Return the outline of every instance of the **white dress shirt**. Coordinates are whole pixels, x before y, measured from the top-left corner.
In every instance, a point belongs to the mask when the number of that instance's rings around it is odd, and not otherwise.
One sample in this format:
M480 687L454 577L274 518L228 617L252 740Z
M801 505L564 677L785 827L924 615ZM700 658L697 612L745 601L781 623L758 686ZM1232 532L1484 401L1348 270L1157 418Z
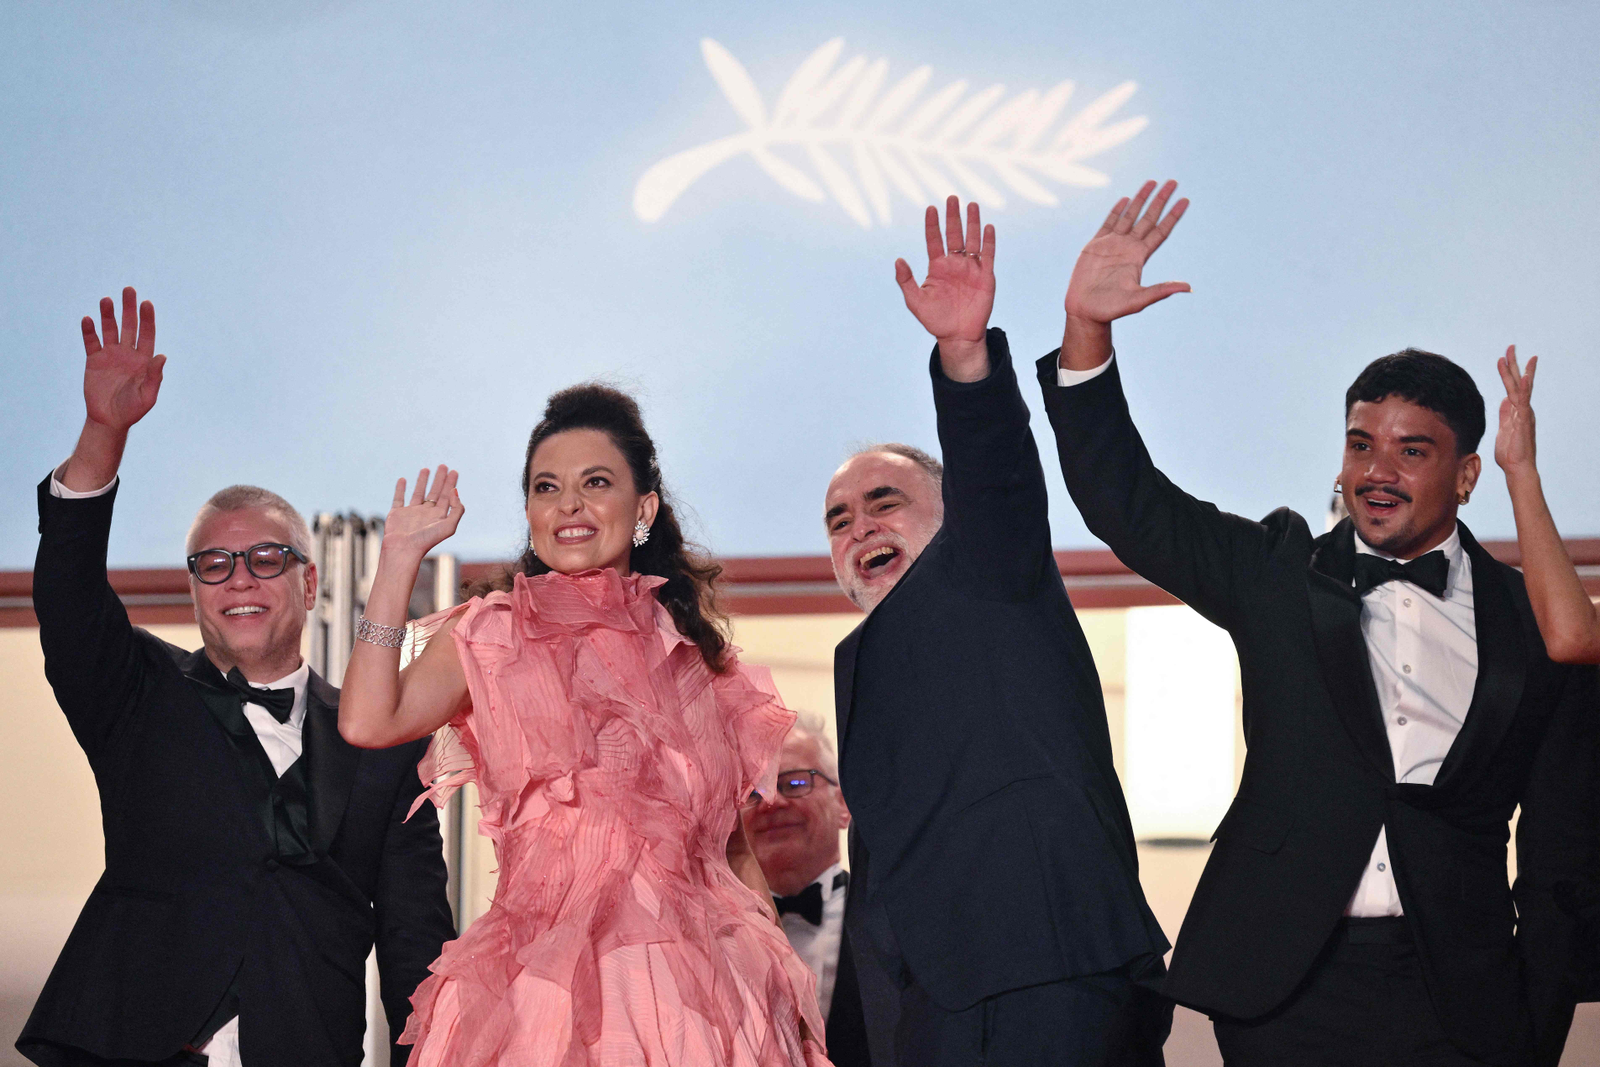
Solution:
M837 862L821 873L816 881L821 887L823 904L821 925L813 926L805 917L792 912L781 915L781 923L792 947L817 977L817 995L824 1021L828 1017L836 978L843 933L843 921L846 889L843 884L836 885L843 868Z
M1476 683L1478 662L1471 563L1462 546L1457 530L1439 547L1450 565L1444 598L1439 598L1407 582L1388 582L1369 591L1362 599L1361 623L1379 703L1393 758L1396 782L1431 786L1464 722ZM1403 915L1388 850L1385 829L1381 829L1361 881L1346 910L1355 918ZM1391 558L1370 548L1358 535L1355 542L1356 552Z
M284 677L265 684L250 683L258 689L294 688L295 698L288 720L280 724L265 706L249 702L242 703L243 711L279 777L301 756L303 749L302 731L306 712L309 664L302 662L299 668ZM241 1067L238 1039L238 1017L222 1025L200 1050L208 1056L208 1067ZM98 490L80 492L68 489L59 480L60 467L52 475L50 490L53 496L65 499L86 499L106 494L116 483L116 478Z

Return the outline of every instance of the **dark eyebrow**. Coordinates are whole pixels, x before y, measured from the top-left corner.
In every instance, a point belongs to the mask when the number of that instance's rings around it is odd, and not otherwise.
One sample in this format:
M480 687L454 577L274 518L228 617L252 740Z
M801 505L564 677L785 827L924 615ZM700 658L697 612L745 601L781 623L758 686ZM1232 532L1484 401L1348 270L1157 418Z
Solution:
M1404 436L1399 439L1401 443L1425 443L1433 445L1438 444L1433 437L1425 435L1410 435Z
M842 503L836 505L825 512L824 518L825 524L830 523L832 519L843 513L847 510L847 505Z
M1365 431L1359 429L1349 428L1346 431L1346 437L1356 436L1368 440L1372 440L1372 435Z
M891 486L881 486L868 491L865 495L865 499L869 501L876 501L892 495L897 495L903 497L907 496L901 489Z
M615 477L614 473L610 468L603 465L597 465L587 469L582 472L581 477L586 477L594 473L603 472L609 474ZM536 480L540 478L546 478L555 479L558 477L554 473L547 471L535 473L530 480Z

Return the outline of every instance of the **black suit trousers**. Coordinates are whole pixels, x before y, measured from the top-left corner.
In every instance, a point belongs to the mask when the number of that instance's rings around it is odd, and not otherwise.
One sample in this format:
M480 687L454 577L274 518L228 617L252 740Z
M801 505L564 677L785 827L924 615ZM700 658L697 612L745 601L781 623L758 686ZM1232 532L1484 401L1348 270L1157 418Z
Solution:
M1214 1016L1214 1030L1226 1067L1277 1067L1288 1063L1308 1067L1374 1067L1391 1064L1406 1067L1482 1067L1482 1062L1463 1053L1446 1037L1426 987L1416 948L1402 919L1357 919L1341 923L1299 990L1282 1006L1262 1019L1243 1021Z
M1022 988L990 997L962 1011L948 1011L938 1006L915 981L902 992L896 1046L898 1067L1163 1067L1163 1046L1170 1030L1173 1005L1152 988L1164 971L1157 963L1153 981L1139 982L1125 969Z

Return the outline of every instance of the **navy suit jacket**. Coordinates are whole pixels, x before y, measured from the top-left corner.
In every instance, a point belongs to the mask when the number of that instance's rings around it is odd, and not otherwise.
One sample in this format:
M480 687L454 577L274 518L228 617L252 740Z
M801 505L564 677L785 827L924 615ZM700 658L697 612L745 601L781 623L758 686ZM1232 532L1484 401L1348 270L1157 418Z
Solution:
M1140 958L1159 958L1168 946L1140 888L1135 844L1113 758L1097 671L1052 553L1043 473L1003 331L989 330L990 375L977 383L957 383L943 376L935 350L930 367L944 471L944 525L888 595L836 649L835 670L842 785L853 816L852 873L847 918L858 967L876 969L899 987L915 980L940 1007L955 1011L1007 990L1120 968ZM860 976L869 1030L893 1029L873 991L882 987L876 975Z

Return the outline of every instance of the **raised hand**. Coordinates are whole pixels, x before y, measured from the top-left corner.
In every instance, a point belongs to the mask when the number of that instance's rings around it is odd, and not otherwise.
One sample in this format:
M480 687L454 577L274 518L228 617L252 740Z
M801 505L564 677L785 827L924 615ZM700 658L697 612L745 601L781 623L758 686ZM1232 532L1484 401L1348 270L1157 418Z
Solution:
M994 300L995 286L993 266L995 235L994 226L981 226L979 204L968 203L964 233L958 197L952 195L947 199L945 232L941 234L937 209L930 205L925 212L925 233L929 263L926 277L919 286L905 259L895 260L896 278L908 309L940 344L941 355L950 374L953 361L980 378L987 374L986 331Z
M1494 453L1496 462L1508 473L1534 470L1536 449L1535 420L1531 398L1538 357L1529 358L1525 372L1519 370L1515 348L1513 344L1497 362L1497 368L1507 394L1500 404L1499 421Z
M406 478L398 479L391 508L386 519L382 545L384 552L398 551L419 560L436 545L453 535L464 512L456 487L459 472L441 464L433 474L431 489L429 471L425 468L420 471L409 504L406 500Z
M103 345L92 318L86 315L81 322L86 355L84 391L88 420L117 433L124 433L154 407L161 384L166 356L154 354L155 324L153 305L148 301L139 306L134 287L126 287L122 294L122 323L119 329L113 301L108 296L100 301L101 327L105 336Z
M1157 183L1148 181L1134 198L1119 199L1099 230L1080 253L1066 293L1065 308L1069 319L1104 325L1138 311L1173 294L1191 291L1188 283L1166 282L1151 286L1142 285L1142 269L1148 259L1167 238L1188 207L1188 199L1180 199L1163 218L1162 213L1177 184L1169 180L1140 215Z

